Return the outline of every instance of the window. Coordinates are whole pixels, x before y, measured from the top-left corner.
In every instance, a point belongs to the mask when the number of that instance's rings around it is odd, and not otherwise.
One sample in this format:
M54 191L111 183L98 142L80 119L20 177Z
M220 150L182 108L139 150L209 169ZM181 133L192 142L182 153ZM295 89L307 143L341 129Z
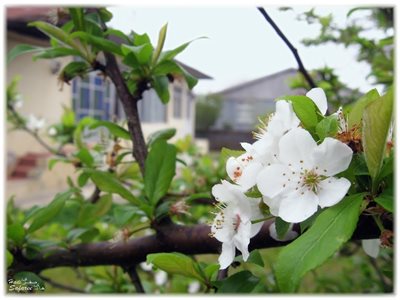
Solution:
M118 119L125 119L125 115L122 104L118 99L115 88L112 82L108 80L104 81L103 77L99 76L96 72L93 72L88 74L85 78L75 78L73 81L73 107L78 120L79 120L87 116L102 120L113 120L115 115ZM142 121L148 123L165 123L167 120L167 106L162 103L154 90L149 90L144 92L143 99L138 102L139 115Z
M178 119L182 118L182 89L179 87L174 86L173 101L173 114L174 118Z
M96 72L92 72L83 78L75 78L73 81L73 107L77 117L79 120L87 116L102 120L111 120L112 116L117 113L116 106L115 88L110 81L104 81L103 77L99 76Z
M154 90L148 90L143 93L143 99L138 102L138 106L139 114L141 121L147 123L163 123L167 122L167 106L163 104L159 98Z

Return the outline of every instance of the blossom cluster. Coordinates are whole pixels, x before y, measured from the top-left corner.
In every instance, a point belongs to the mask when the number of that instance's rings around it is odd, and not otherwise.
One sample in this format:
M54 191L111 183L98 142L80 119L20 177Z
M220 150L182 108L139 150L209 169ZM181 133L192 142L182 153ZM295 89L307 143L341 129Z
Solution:
M334 177L349 167L353 153L352 149L338 139L327 137L322 141L316 142L310 132L303 128L301 122L294 111L291 101L287 100L277 100L276 105L276 110L261 127L255 136L257 140L253 144L241 143L244 153L237 157L230 157L226 163L226 172L233 183L224 180L212 188L212 193L216 200L218 210L211 226L211 235L222 243L222 250L219 260L220 268L225 269L233 262L236 252L236 248L241 252L244 262L249 257L248 246L251 240L260 230L263 223L259 221L266 217L265 212L260 209L261 201L268 206L270 215L278 217L289 223L298 223L307 219L316 213L318 209L333 206L343 199L352 184L345 178ZM314 88L305 95L315 103L321 115L325 115L328 107L326 95L321 88ZM297 237L297 232L290 231L281 240L288 240ZM260 198L253 198L246 195L249 190L259 192ZM273 238L278 239L274 223L270 230L270 234ZM343 115L340 110L336 115L340 124L343 120Z

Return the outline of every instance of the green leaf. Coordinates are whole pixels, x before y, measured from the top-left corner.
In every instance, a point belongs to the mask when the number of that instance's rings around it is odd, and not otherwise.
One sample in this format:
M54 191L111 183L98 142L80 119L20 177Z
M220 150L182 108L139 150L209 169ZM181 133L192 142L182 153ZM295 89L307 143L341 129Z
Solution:
M362 202L364 194L357 194L346 197L336 205L325 210L317 217L312 227L286 247L280 252L276 266L276 274L277 282L281 292L289 293L295 291L302 277L309 271L317 267L334 254L352 235L358 222L360 206Z
M61 123L62 121L63 126L68 127L74 127L75 125L75 112L71 109L65 106L63 108L64 111L63 114L61 118Z
M169 102L170 97L169 90L169 81L167 76L154 76L153 79L152 85L158 96L162 102L163 103L165 104Z
M108 22L113 18L113 14L110 11L103 7L103 8L98 9L98 12L102 21L104 22Z
M198 80L197 78L193 77L190 73L186 71L186 69L174 61L166 60L168 61L163 61L158 64L154 67L153 74L154 75L165 75L169 74L176 75L174 76L179 75L183 76L189 88L190 89L191 89L197 84Z
M92 167L94 163L94 159L93 157L87 148L81 148L75 155L83 164L89 167Z
M123 206L116 206L113 211L113 214L116 225L119 227L125 226L126 224L136 216L140 214L137 207L125 205Z
M49 205L42 208L35 212L32 218L33 220L27 231L28 233L32 233L47 224L51 221L57 216L64 206L66 201L70 198L74 190L69 190L65 192L57 194L54 199Z
M61 157L59 158L53 158L48 161L48 169L51 171L57 163L61 162L66 163L71 163L71 160L70 160L66 158Z
M6 258L7 268L9 268L12 264L14 260L14 259L13 255L9 252L11 251L6 250Z
M149 37L146 33L142 34L139 34L135 32L131 32L133 33L133 41L135 46L140 46L146 44L147 44L151 45L151 41Z
M71 62L63 68L60 74L60 79L67 83L75 77L78 76L82 76L87 73L90 69L90 65L87 63L83 61L75 61Z
M285 96L278 99L291 101L294 111L299 119L306 129L313 132L315 128L318 123L320 113L318 108L314 102L309 98L305 96Z
M393 213L394 209L394 196L393 189L389 188L377 197L373 200L380 205L385 209L388 211Z
M55 47L53 48L42 49L38 54L33 55L33 60L42 59L48 59L60 57L71 56L77 56L82 57L82 54L77 50L69 48L61 47Z
M184 254L174 252L172 253L163 253L151 254L147 255L147 262L152 264L158 268L170 274L177 274L182 275L186 277L195 278L201 282L206 283L207 279L204 273L198 264L192 259Z
M7 55L7 63L9 63L17 57L17 56L22 55L27 53L38 52L43 50L43 48L35 46L24 44L19 44L9 51Z
M348 127L350 130L353 126L357 125L360 125L365 107L370 103L380 97L379 93L376 89L372 89L366 94L354 103L348 115Z
M90 177L97 187L102 191L110 193L115 193L119 195L123 198L127 200L131 203L135 205L140 205L140 201L127 189L123 186L121 182L112 174L108 172L104 172L95 170L86 170L90 175Z
M367 165L373 181L373 189L376 189L377 185L377 181L376 180L380 171L386 148L386 141L391 122L393 110L393 89L390 89L385 95L368 104L365 109L363 114L362 139L363 147Z
M116 29L110 28L104 32L105 35L109 37L110 36L115 36L123 40L127 43L131 44L132 42L131 38L121 31Z
M196 40L205 38L206 37L201 37L196 39L195 39L185 43L181 45L174 49L162 52L159 59L160 62L166 60L170 60L174 59L177 55L186 49L192 42Z
M63 44L69 46L74 49L77 50L82 53L81 48L78 43L74 41L72 36L56 26L53 25L49 23L41 21L36 21L28 24L28 26L34 26L45 34L52 38L53 38Z
M69 8L69 12L73 22L76 31L85 31L84 15L83 8Z
M37 275L31 272L27 272L23 271L25 272L19 272L17 273L13 276L14 282L18 281L22 282L26 282L26 284L22 284L18 286L17 287L33 289L31 290L36 291L44 291L45 289L45 284L43 280ZM10 288L9 291L11 291Z
M109 193L100 197L96 203L85 202L82 206L79 213L78 218L77 225L80 227L84 227L91 226L101 217L107 213L110 209L112 205L112 197Z
M169 144L164 140L159 140L154 143L145 161L145 168L144 185L145 193L151 204L155 206L160 199L166 194L168 190L175 172L176 155L177 151L175 146Z
M93 46L99 50L120 55L122 55L122 52L120 46L113 42L104 38L94 36L85 32L77 31L70 35L75 38L79 38L80 40L84 41Z
M168 26L167 22L161 29L159 33L159 36L157 45L153 54L152 61L152 65L154 65L157 61L160 55L164 45L166 37L167 29L167 24Z
M145 44L138 46L130 46L123 44L121 46L121 51L124 56L125 56L131 53L135 56L140 65L148 65L150 62L152 56L153 50L151 44Z
M107 121L98 121L96 120L91 126L90 124L90 129L94 129L103 126L107 128L113 136L118 137L122 139L129 140L130 142L131 138L129 131L115 123Z
M257 285L260 281L260 279L256 277L249 271L242 271L232 275L225 279L216 283L218 288L217 293L226 293L230 294L243 293L250 293Z
M336 134L338 130L338 121L336 115L332 115L323 119L317 124L316 128L316 132L320 139L323 140L327 137L334 137Z
M261 198L262 196L261 192L258 190L257 186L255 186L246 192L245 193L246 196L252 198Z
M157 141L160 140L164 140L166 141L173 137L176 133L176 129L174 128L169 128L160 130L154 132L148 136L148 140L147 145L149 148Z
M17 223L13 223L15 224L7 225L7 238L8 238L14 241L17 246L21 246L24 242L25 238L25 231L24 227L21 224Z
M275 226L278 238L283 239L285 235L288 231L290 226L290 223L286 222L279 217L276 217L275 220Z
M264 262L262 257L259 251L260 250L252 250L247 261L248 263L252 263L257 265L261 267L264 267Z
M75 228L68 232L67 237L66 236L67 243L71 243L76 240L81 240L81 242L86 243L91 241L95 237L99 234L99 230L96 228Z

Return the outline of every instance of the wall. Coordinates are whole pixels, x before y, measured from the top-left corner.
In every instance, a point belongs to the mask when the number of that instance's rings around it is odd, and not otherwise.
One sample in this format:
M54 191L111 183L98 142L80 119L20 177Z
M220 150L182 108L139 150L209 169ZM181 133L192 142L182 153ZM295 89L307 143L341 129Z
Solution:
M39 117L44 117L49 125L58 121L63 111L62 105L71 106L72 92L70 86L64 85L64 89L60 92L56 74L52 74L50 70L50 60L38 60L33 63L31 54L26 54L15 58L7 67L6 77L9 84L16 75L20 76L18 87L18 91L22 96L24 100L24 106L18 111L27 116L31 113ZM6 143L7 151L12 151L17 155L21 155L27 152L44 152L44 149L27 133L20 131L7 132L7 138ZM25 37L8 31L7 36L7 52L11 50L15 45L25 43L46 46L43 41ZM60 61L62 66L66 65L71 59L70 58L56 59Z

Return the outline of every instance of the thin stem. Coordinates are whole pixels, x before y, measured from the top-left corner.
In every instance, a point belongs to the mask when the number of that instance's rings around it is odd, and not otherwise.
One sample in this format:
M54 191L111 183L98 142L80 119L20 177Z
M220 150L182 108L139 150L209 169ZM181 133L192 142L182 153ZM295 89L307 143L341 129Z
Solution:
M131 280L134 285L137 292L137 293L144 294L145 292L139 276L136 270L136 265L129 267L124 269L128 274Z
M65 285L61 283L56 282L49 278L42 275L39 275L40 278L48 283L54 287L69 291L69 292L76 293L86 293L86 291L70 286Z
M385 293L389 293L392 292L392 287L386 283L385 277L383 275L378 265L377 264L375 259L369 256L368 257L370 262L373 268L377 274L382 285L383 289Z
M275 216L267 216L267 217L259 219L253 220L252 219L251 223L254 224L262 222L275 218Z
M218 271L217 278L217 280L222 280L226 278L227 278L228 274L229 267L225 268L227 269L222 269Z
M266 20L272 27L278 35L284 42L288 47L294 56L298 65L298 69L302 74L311 88L317 87L310 75L305 68L303 63L298 53L298 51L292 44L281 30L268 14L263 7L258 7L258 9Z
M17 120L22 129L36 139L39 144L40 144L47 150L51 153L57 155L64 157L66 157L67 156L63 153L62 153L60 147L59 149L55 149L50 146L34 131L27 128L24 121L11 105L7 105L8 110L10 111Z

